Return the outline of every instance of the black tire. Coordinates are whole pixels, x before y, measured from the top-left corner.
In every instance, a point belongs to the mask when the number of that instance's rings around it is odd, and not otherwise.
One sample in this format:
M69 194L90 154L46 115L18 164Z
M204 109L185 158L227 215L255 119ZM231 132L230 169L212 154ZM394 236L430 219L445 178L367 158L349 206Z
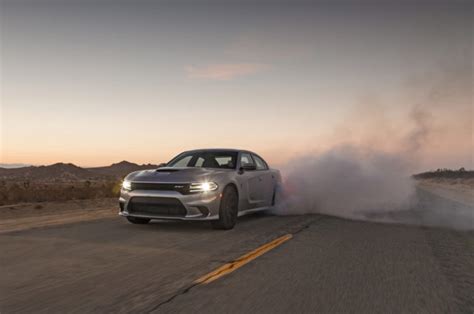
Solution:
M271 206L274 207L276 203L276 196L277 192L277 188L276 185L273 191Z
M136 217L128 216L126 218L130 223L135 224L145 224L149 223L151 219L147 218Z
M220 229L227 230L232 229L235 225L237 221L238 211L238 194L235 188L231 186L227 186L224 190L220 204L219 212L219 216L218 220L212 221L211 224L214 229Z

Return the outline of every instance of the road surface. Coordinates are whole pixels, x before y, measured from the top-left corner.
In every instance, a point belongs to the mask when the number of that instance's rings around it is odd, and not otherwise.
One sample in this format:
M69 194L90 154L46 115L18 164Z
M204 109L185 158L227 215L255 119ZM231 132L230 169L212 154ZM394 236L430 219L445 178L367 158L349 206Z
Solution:
M203 313L386 313L394 312L417 313L472 313L474 309L474 235L472 231L457 231L446 229L354 221L319 215L293 216L280 217L261 214L242 218L234 230L226 231L212 230L207 223L169 222L158 222L147 225L133 225L118 217L0 234L1 259L0 313L79 313L102 312ZM290 239L232 272L208 284L194 284L198 278L277 238L288 234L293 235Z

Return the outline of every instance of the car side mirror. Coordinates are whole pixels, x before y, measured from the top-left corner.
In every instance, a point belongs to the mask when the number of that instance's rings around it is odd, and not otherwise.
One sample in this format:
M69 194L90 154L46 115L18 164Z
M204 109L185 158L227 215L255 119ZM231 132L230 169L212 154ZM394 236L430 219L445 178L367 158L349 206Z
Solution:
M244 164L246 165L241 166L239 170L239 174L240 172L241 174L246 171L252 171L256 170L256 165L248 164Z
M164 163L160 163L158 166L158 168L164 167L168 164Z

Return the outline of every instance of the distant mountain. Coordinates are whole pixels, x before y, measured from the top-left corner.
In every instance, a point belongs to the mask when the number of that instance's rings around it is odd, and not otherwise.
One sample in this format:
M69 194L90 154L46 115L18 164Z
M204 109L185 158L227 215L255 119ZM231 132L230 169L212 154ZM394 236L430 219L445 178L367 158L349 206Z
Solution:
M0 168L18 168L27 167L31 166L31 164L15 163L0 163Z
M148 169L154 169L158 167L157 165L149 164L140 165L126 161L122 161L105 167L82 168L70 163L57 163L52 165L42 166L30 166L18 168L0 168L0 180L27 180L49 182L66 182L90 180L118 179L123 177L129 173L134 171Z
M33 166L18 168L12 168L8 169L4 168L0 168L0 179L25 180L54 181L74 181L81 180L98 179L98 175L94 173L70 163L56 163L56 164L45 166Z
M140 165L126 161L121 161L121 162L113 164L109 166L102 167L86 168L91 172L102 175L118 177L123 177L132 172L139 170L154 169L158 168L158 166L153 164L146 164Z

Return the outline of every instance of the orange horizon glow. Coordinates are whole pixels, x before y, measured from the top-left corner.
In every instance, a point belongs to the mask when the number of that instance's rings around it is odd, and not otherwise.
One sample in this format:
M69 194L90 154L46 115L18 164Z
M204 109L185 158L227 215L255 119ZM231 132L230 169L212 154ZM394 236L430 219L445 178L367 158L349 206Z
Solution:
M10 3L1 5L0 162L42 165L63 162L85 167L102 166L125 160L141 164L166 162L182 151L199 148L240 148L256 151L275 168L301 156L318 154L343 144L402 155L420 169L473 167L472 40L471 14L461 5L395 6L390 10L378 5L346 7L326 5L296 6L284 9L276 5L265 8L251 5L235 8L224 6L163 6L149 3L135 4L132 11L128 6L111 4L99 7L87 2L72 6L50 3L36 6Z

